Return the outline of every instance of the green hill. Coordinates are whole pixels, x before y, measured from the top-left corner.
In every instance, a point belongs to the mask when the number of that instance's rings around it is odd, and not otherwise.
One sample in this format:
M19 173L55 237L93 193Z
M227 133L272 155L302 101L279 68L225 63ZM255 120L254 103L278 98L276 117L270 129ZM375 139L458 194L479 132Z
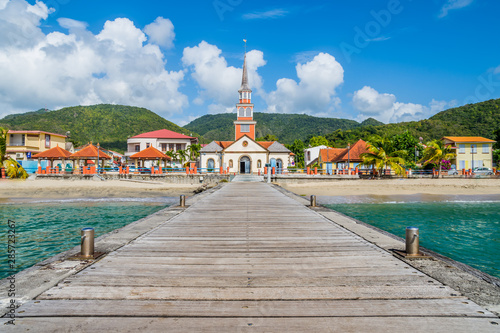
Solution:
M475 104L471 104L443 111L428 119L417 121L388 124L384 124L372 118L365 120L361 124L352 120L329 118L321 118L304 115L292 114L278 114L254 113L254 119L258 122L256 136L261 137L270 134L277 136L282 143L291 144L296 138L306 142L310 137L319 135L324 136L330 141L331 145L342 147L361 138L366 140L370 135L377 134L383 136L392 136L408 131L416 138L422 137L424 142L434 139L439 139L445 136L481 136L492 139L496 137L495 133L500 127L500 98ZM233 122L236 118L236 114L225 114L205 115L188 124L185 128L201 134L206 141L219 140L234 140L234 127Z
M331 118L321 118L300 114L284 114L254 113L254 120L257 121L256 133L256 137L263 137L269 134L275 135L279 138L281 143L289 144L293 143L295 139L307 140L309 137L328 134L338 129L347 130L361 126L358 122L351 120ZM236 113L227 113L225 114L206 115L197 119L185 126L185 128L201 134L206 141L219 140L234 140L234 125L233 123L236 119ZM378 124L383 124L373 119L368 122L374 122Z
M40 130L62 134L70 133L70 140L78 145L93 141L108 149L112 149L122 152L126 150L126 138L142 133L162 129L167 129L188 135L198 136L193 132L183 128L165 119L153 112L143 108L117 105L103 105L69 107L54 111L48 111L42 110L20 114L10 115L0 120L0 126L15 130Z

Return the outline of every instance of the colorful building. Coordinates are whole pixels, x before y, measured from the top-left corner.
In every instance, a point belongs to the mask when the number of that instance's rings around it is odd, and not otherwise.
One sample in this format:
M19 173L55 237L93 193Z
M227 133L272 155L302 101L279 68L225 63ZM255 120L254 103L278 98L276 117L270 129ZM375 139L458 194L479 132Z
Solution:
M320 151L326 149L333 149L325 145L320 145L322 146L310 147L304 150L304 163L306 167L310 166L318 162L318 158L320 154Z
M49 150L58 146L62 147L66 147L66 136L64 135L41 131L35 131L9 130L7 135L6 146L7 144L6 154L10 157L18 161L27 161L31 159L33 155Z
M456 151L456 157L451 160L452 167L455 166L457 170L465 170L483 167L492 168L493 164L493 145L496 141L481 137L442 137L443 143Z
M253 109L254 105L251 102L251 95L252 91L249 87L245 53L241 88L238 90L239 94L239 102L236 106L237 112L237 119L234 123L235 129L235 141L214 141L204 147L200 151L200 166L203 171L208 170L219 171L220 169L234 173L248 174L253 173L263 173L266 163L273 167L279 173L295 163L290 151L283 145L276 141L264 142L255 141L255 134L256 122L253 118Z
M127 151L125 155L128 159L133 155L150 147L153 147L164 153L167 151L172 151L176 152L181 150L185 151L190 145L198 143L198 138L189 136L165 129L135 135L127 140Z
M319 151L318 159L318 163L321 167L321 169L325 170L327 174L332 174L333 170L343 169L341 170L360 168L358 169L365 168L360 166L360 164L362 161L361 154L369 152L367 148L367 144L364 140L359 140L354 144L345 148L326 148Z

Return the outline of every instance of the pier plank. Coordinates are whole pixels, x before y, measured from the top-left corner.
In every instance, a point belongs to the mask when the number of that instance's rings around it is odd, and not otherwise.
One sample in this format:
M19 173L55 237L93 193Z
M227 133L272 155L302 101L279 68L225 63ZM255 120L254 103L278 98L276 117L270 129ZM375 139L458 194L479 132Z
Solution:
M431 278L381 249L264 183L241 183L231 183L193 203L182 213L167 220L163 224L103 258L98 262L43 293L37 299L22 306L17 314L16 329L28 331L94 331L96 327L101 331L137 331L208 332L301 332L305 331L332 332L362 331L379 332L415 331L496 332L500 321L491 313L463 297L456 291Z

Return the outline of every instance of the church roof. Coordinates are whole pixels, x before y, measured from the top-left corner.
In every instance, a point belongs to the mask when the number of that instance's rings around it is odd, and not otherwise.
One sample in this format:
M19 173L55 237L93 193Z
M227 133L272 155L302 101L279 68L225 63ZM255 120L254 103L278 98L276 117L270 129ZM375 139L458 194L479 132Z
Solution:
M244 91L251 91L248 84L248 76L246 62L246 54L245 52L243 68L242 83L241 87L239 91L239 92Z
M274 142L267 148L270 152L281 153L289 153L292 152L288 149L282 144L276 141Z
M216 142L218 141L212 141L212 142L201 149L200 148L200 152L219 152L223 150L223 148Z
M266 149L271 146L274 142L275 141L257 141L257 143L261 146Z

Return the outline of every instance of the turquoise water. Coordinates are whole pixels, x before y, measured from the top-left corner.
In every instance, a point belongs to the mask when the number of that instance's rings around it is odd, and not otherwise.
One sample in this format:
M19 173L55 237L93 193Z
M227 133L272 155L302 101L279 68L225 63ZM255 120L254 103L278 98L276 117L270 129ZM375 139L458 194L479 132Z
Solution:
M41 261L80 244L80 230L84 227L94 227L96 237L122 227L158 211L172 203L173 198L147 199L118 199L91 199L32 201L18 203L0 204L0 264L0 279L13 273L10 269L8 259L7 241L9 232L8 219L15 221L16 244L15 271L17 272L27 268Z
M322 200L330 208L401 237L405 238L405 227L414 226L420 228L420 244L424 247L461 262L494 276L500 278L500 197L456 197L443 198L439 201L435 201L436 197L411 196L405 198L371 197L356 197L348 199L322 197Z

